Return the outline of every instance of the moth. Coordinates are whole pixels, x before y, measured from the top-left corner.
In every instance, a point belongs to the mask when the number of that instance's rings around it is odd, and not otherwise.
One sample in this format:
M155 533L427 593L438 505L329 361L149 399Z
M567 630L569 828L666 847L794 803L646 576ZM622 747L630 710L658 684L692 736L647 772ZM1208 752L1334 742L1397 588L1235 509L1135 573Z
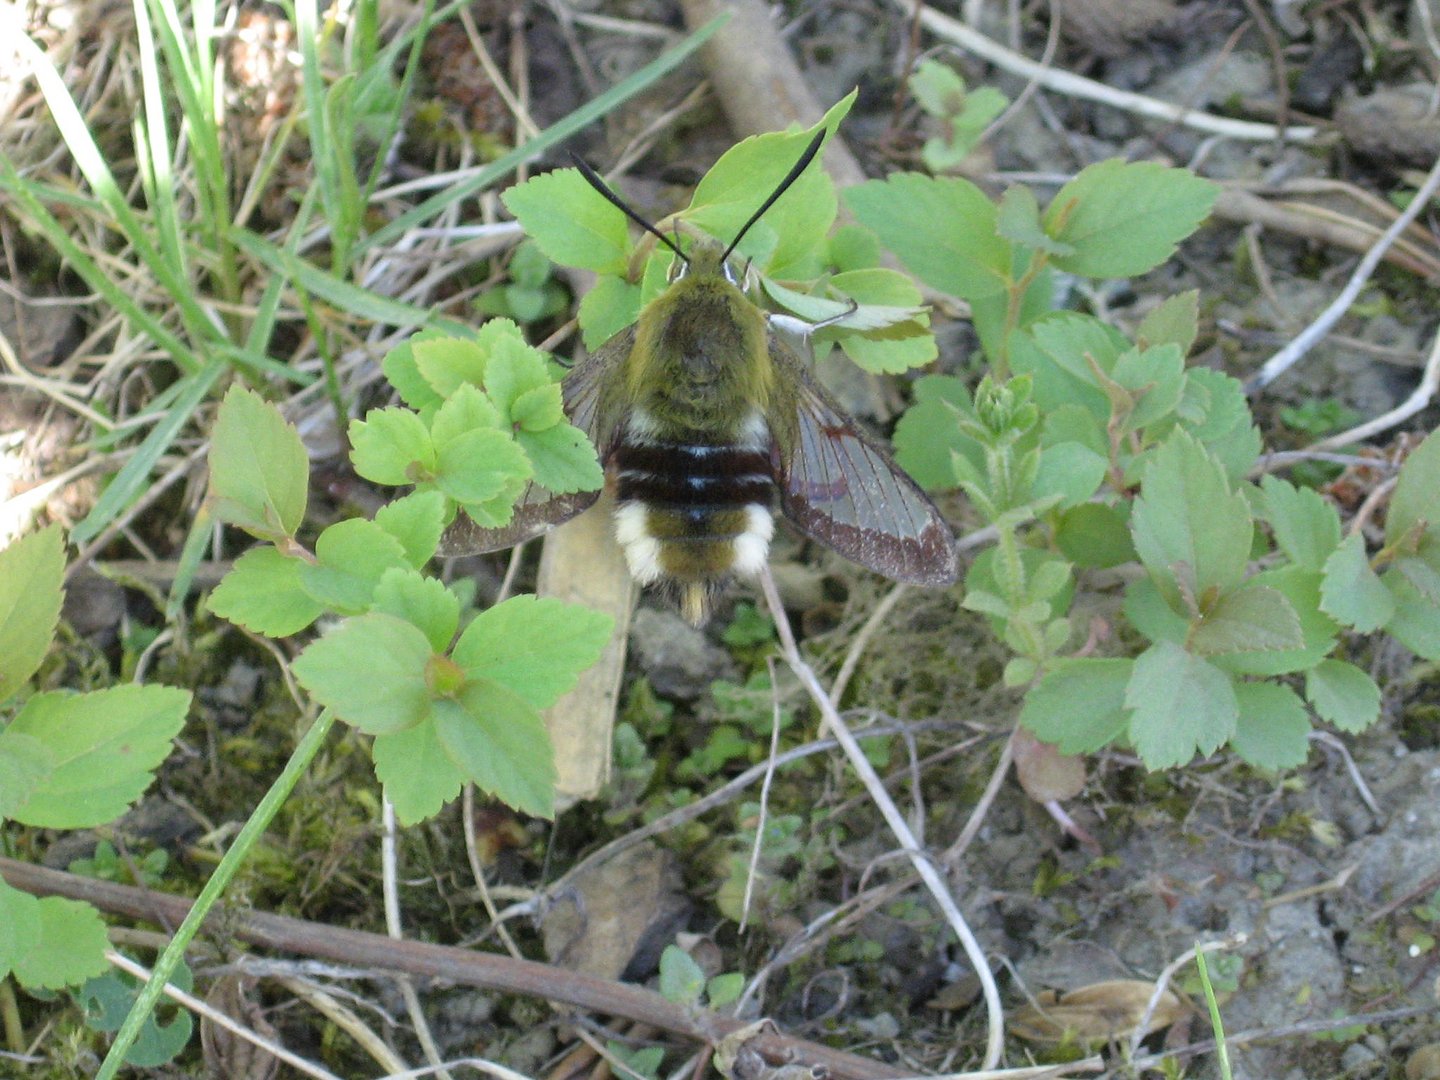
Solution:
M937 587L954 584L959 570L953 533L934 504L819 383L787 332L744 293L730 258L743 237L811 163L825 138L821 130L784 179L727 245L702 236L683 249L626 205L582 162L576 161L591 186L675 253L668 286L639 313L637 323L613 336L566 375L561 388L566 414L595 444L614 503L614 527L632 575L641 585L663 584L676 594L683 616L695 626L706 621L716 589L733 577L752 577L765 567L777 509L800 533L869 569L901 582ZM484 529L463 515L447 529L440 550L447 555L487 552L513 546L570 519L595 503L601 493L557 494L531 484L507 526Z

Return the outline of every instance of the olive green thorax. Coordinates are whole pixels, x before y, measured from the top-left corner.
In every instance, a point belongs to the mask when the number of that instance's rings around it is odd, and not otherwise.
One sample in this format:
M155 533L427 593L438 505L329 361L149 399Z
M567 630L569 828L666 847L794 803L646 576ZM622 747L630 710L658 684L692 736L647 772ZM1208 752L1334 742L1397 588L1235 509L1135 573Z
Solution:
M679 437L701 433L718 440L736 435L754 411L767 412L776 386L767 346L767 328L764 313L727 278L722 260L723 246L706 238L693 244L684 273L641 311L626 371L627 398L650 414L665 433Z

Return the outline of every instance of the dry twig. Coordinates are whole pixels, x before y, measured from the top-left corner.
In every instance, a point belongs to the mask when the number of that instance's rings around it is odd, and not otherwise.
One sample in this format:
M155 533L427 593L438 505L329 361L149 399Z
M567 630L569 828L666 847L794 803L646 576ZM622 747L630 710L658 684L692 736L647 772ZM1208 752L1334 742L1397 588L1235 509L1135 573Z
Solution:
M779 636L782 654L819 709L825 726L840 744L853 768L962 945L981 985L989 1018L984 1068L992 1069L999 1063L1003 1047L1003 1012L994 978L984 953L929 854L923 850L868 759L851 733L813 670L800 654L772 576L766 567L760 574L759 580Z
M1316 137L1319 130L1311 126L1292 126L1281 128L1275 125L1232 119L1186 108L1139 94L1110 87L1091 79L1038 63L998 43L959 20L911 0L891 0L905 14L918 13L922 24L935 35L972 53L1006 71L1035 81L1038 85L1061 94L1092 101L1147 117L1175 123L1198 130L1248 141L1266 141L1281 139L1293 142L1308 142Z
M1339 295L1313 322L1287 345L1268 360L1246 386L1247 392L1254 393L1265 388L1307 354L1328 332L1349 308L1372 275L1386 251L1428 204L1440 186L1440 159L1438 159L1407 207L1383 233L1361 260ZM1356 437L1347 432L1347 442L1337 442L1332 439L1322 441L1318 446L1336 446L1355 441ZM1423 407L1423 403L1393 422L1397 423ZM1435 352L1427 368L1427 375L1435 365ZM1425 399L1435 390L1432 386ZM1383 430L1386 425L1382 425L1374 430Z

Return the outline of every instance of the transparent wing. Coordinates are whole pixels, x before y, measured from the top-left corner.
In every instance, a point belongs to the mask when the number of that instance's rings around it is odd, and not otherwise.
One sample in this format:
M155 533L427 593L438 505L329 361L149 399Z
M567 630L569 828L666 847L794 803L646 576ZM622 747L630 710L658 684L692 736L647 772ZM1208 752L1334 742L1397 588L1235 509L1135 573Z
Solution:
M811 374L803 359L772 332L770 338L771 360L796 386L794 415L770 417L776 441L775 466L783 513L803 534L870 569L898 581L928 586L947 586L958 580L958 560L953 533L935 505L877 442L862 432Z
M448 557L489 552L515 546L573 518L596 502L600 491L558 494L531 482L521 496L510 524L496 528L484 528L462 513L443 533L438 554ZM562 383L563 405L571 423L580 429L595 443L603 466L612 451L618 427L618 410L609 392L611 377L616 374L629 354L634 340L634 327L618 333L568 373Z

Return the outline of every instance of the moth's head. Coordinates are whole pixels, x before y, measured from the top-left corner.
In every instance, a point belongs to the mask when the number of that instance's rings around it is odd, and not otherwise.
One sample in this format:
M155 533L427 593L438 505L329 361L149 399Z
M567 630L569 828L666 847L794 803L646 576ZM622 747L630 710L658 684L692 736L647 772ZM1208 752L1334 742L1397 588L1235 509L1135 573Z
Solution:
M668 276L671 283L690 277L700 279L720 277L739 288L746 275L745 271L737 272L726 245L705 234L699 234L691 244L687 252L682 256L678 254L672 261Z

